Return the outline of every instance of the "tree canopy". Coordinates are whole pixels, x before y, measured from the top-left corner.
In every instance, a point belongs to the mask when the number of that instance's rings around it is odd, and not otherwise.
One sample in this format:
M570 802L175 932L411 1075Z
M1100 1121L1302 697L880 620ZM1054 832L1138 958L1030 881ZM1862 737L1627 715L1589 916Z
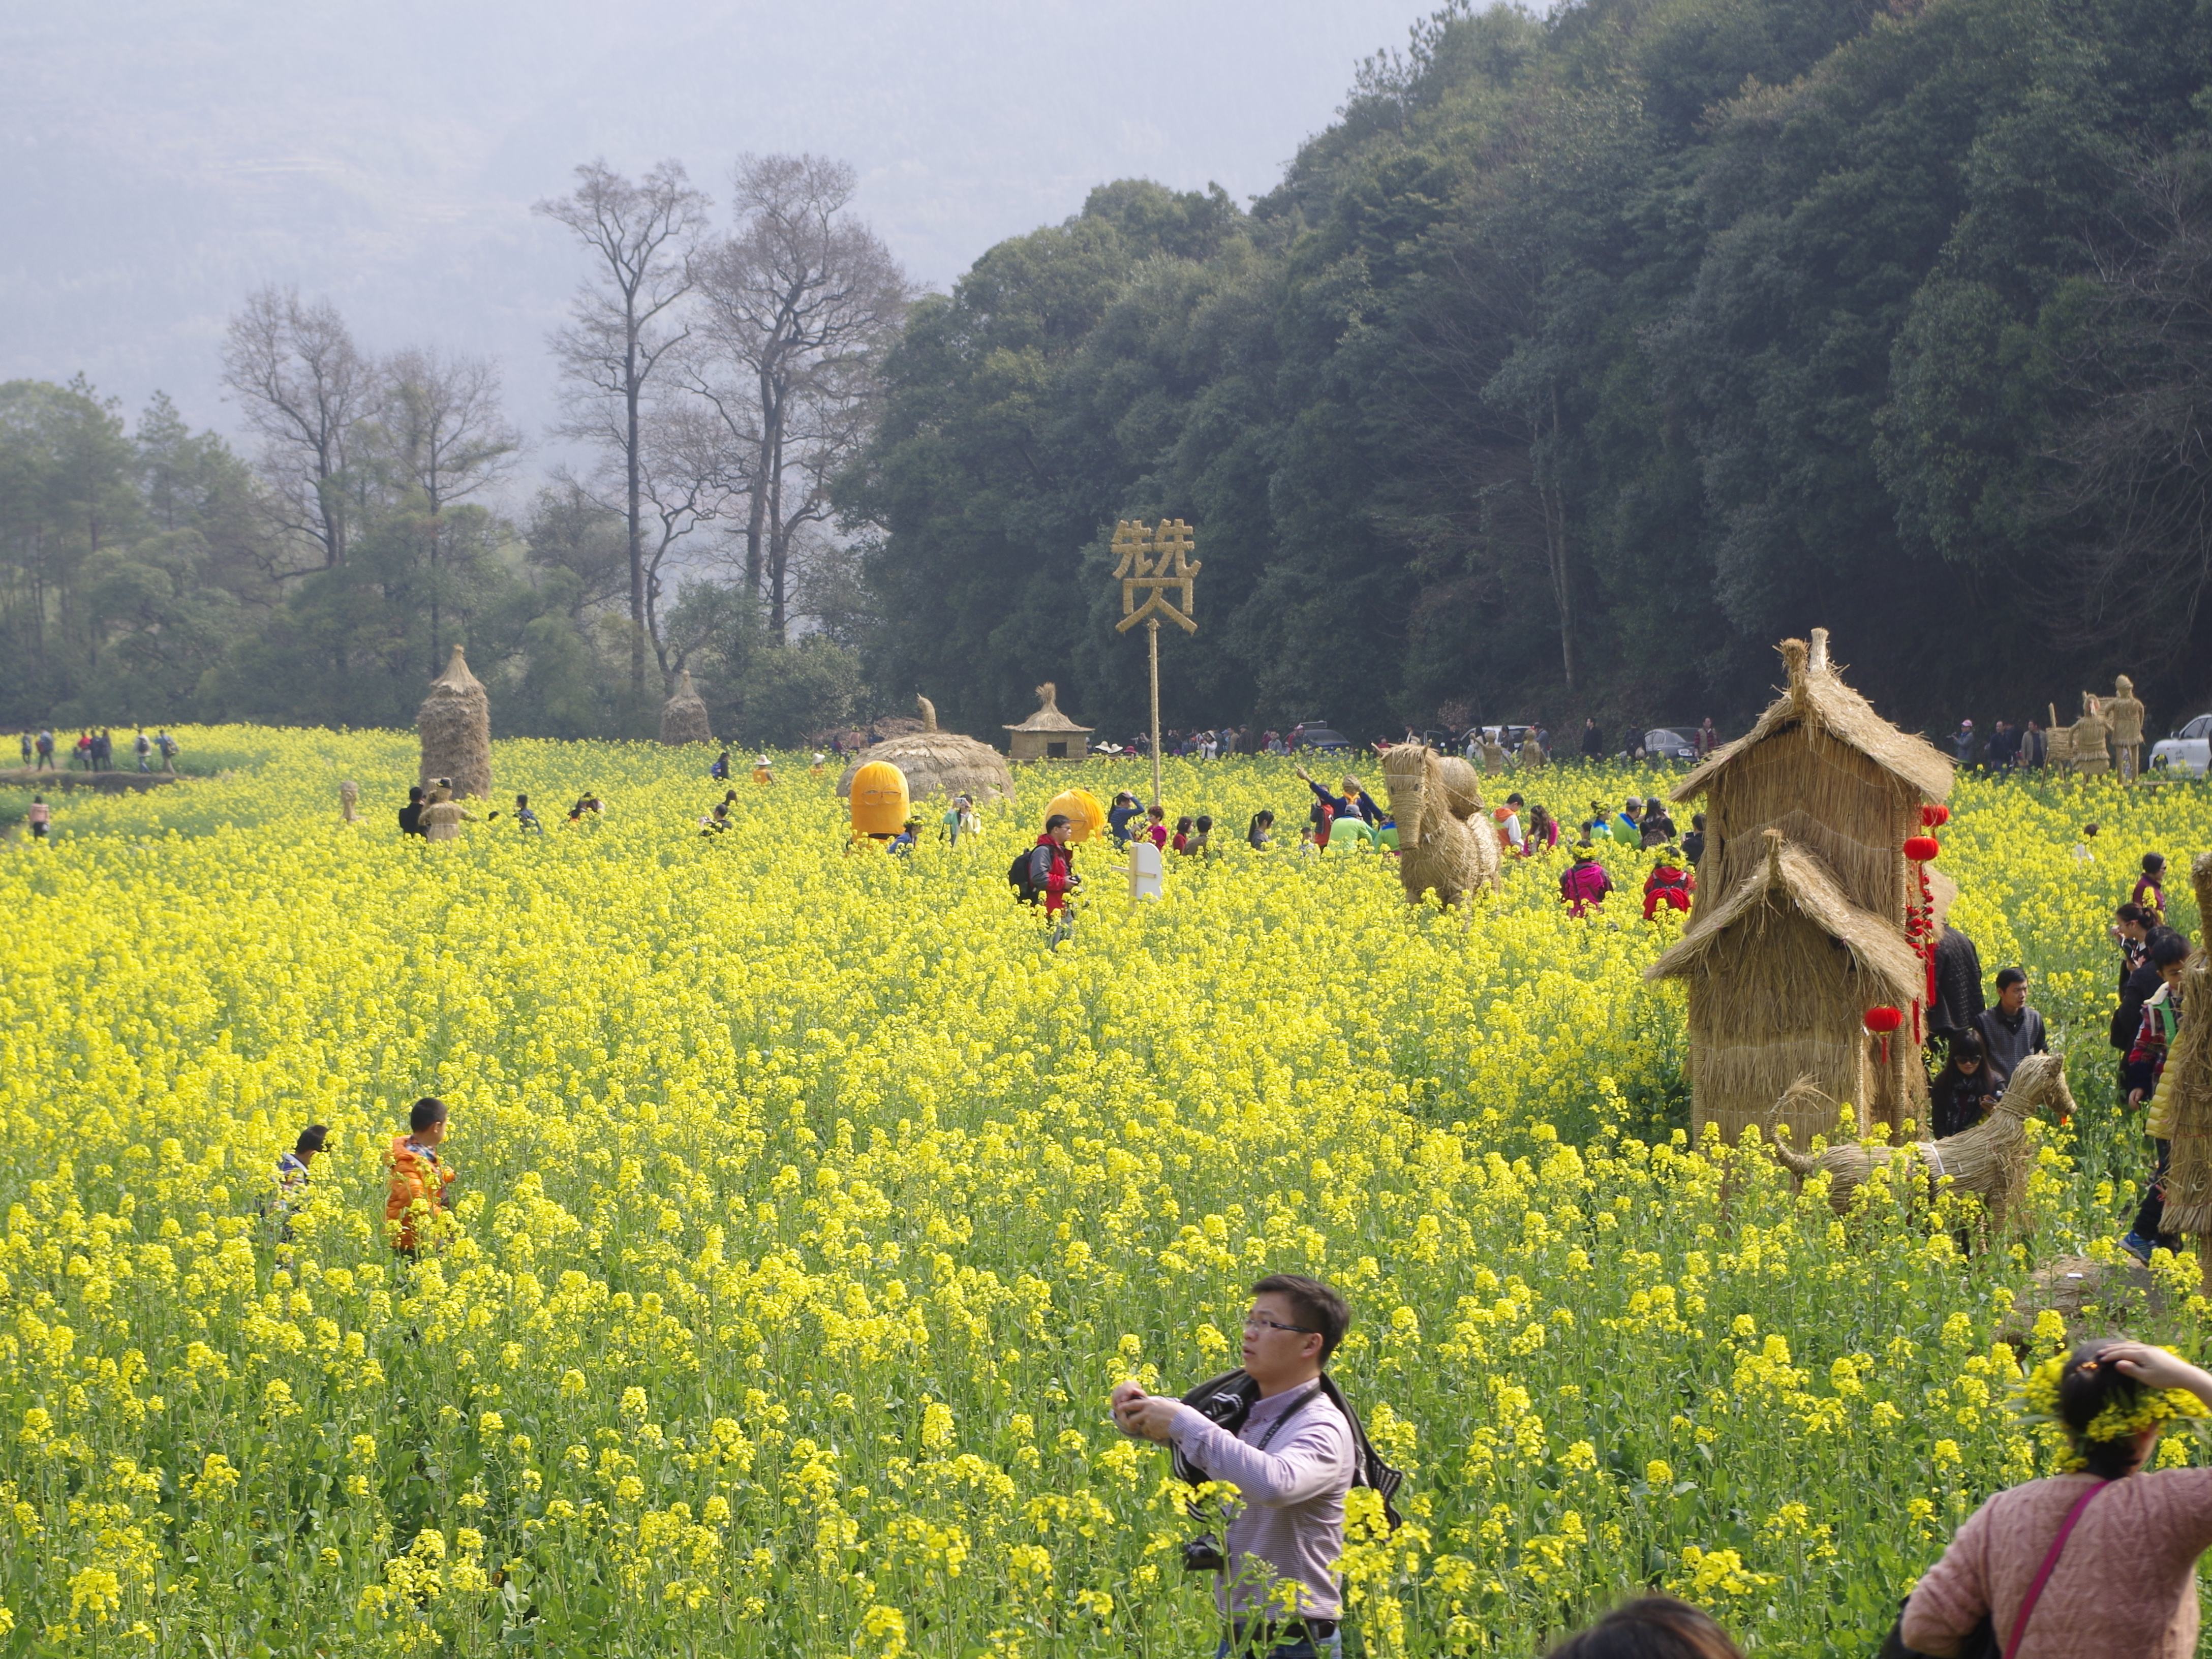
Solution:
M1363 71L1344 109L1253 204L1128 179L1096 189L1076 216L992 247L948 294L917 304L889 359L882 420L839 500L878 532L866 556L872 675L884 694L927 690L951 722L979 730L1017 715L1043 678L1088 721L1133 730L1144 711L1143 651L1115 636L1108 543L1116 518L1186 517L1200 533L1200 636L1161 641L1170 722L1327 717L1355 733L1432 724L1439 704L1465 699L1486 719L1740 716L1765 698L1778 637L1826 624L1858 683L1907 720L2033 712L2114 671L2132 672L2160 716L2212 691L2200 601L2212 571L2212 481L2197 435L2212 374L2205 331L2209 19L2174 0L1944 0L1878 10L1852 0L1583 0L1549 16L1449 6Z

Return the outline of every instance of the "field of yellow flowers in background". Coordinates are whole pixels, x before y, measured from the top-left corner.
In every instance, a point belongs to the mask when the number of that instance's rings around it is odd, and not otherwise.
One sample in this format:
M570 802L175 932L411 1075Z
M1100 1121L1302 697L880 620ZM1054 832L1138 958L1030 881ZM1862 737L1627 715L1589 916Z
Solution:
M702 839L705 757L642 745L500 743L492 805L528 789L548 833L483 823L453 846L402 840L391 819L414 766L409 738L224 728L183 734L207 776L143 796L61 799L52 844L0 844L0 1654L978 1655L1210 1654L1210 1599L1177 1559L1188 1526L1162 1455L1114 1434L1103 1396L1124 1376L1179 1389L1227 1365L1249 1282L1273 1268L1320 1273L1346 1291L1357 1322L1335 1368L1387 1457L1413 1471L1401 1531L1356 1528L1346 1566L1369 1654L1525 1653L1626 1592L1661 1585L1708 1606L1761 1654L1869 1650L1956 1521L2044 1455L2004 1410L2015 1369L1995 1338L2034 1262L2120 1232L2148 1153L2112 1108L2107 918L2142 850L2212 847L2205 793L1963 781L1942 857L1987 969L2021 962L2071 1065L2081 1121L2046 1131L2029 1242L1982 1252L1882 1201L1847 1226L1762 1159L1686 1143L1680 994L1640 979L1675 927L1644 923L1630 893L1591 923L1560 913L1557 854L1510 866L1472 921L1405 905L1387 858L1298 856L1306 795L1285 761L1170 763L1172 809L1212 813L1220 858L1170 870L1165 902L1135 908L1095 846L1074 937L1055 948L1003 878L1055 788L1140 787L1133 763L1030 769L976 844L847 856L834 780L787 756L772 787L739 782L736 829ZM451 1103L458 1234L419 1266L395 1264L382 1238L380 1155L421 1093ZM275 1157L311 1121L335 1130L287 1243L264 1212ZM1658 775L1565 768L1516 781L1565 819ZM2194 1351L2205 1308L2180 1296L2157 1332ZM1267 805L1290 845L1252 853L1241 830ZM565 805L588 787L609 804L603 823L565 828ZM339 822L338 779L361 781L366 822ZM1624 848L1607 860L1632 890L1646 866Z

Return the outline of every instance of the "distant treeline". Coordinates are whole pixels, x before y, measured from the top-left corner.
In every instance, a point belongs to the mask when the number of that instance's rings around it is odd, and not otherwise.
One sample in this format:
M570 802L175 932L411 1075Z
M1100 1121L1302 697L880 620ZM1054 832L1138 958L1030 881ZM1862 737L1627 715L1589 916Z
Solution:
M2212 693L2203 600L2212 568L2211 12L2174 0L1579 0L1547 18L1452 8L1417 30L1410 52L1370 63L1343 112L1248 212L1224 196L1123 182L1095 191L1079 216L993 247L947 296L921 301L888 361L885 414L840 504L883 532L866 562L877 616L866 656L882 690L927 690L951 724L979 730L1018 717L1045 677L1079 718L1124 732L1143 718L1143 646L1116 636L1108 539L1115 519L1182 515L1199 527L1200 634L1163 636L1167 720L1277 725L1321 715L1358 737L1429 725L1455 702L1468 719L1690 722L1710 712L1731 728L1766 698L1778 639L1825 623L1855 683L1911 724L2027 714L2131 671L2158 726Z

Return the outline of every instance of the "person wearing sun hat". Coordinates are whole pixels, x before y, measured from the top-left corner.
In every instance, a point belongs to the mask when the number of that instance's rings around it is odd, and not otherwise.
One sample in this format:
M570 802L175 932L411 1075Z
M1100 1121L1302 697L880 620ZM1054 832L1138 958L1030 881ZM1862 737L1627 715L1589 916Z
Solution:
M2174 1467L2146 1473L2167 1423L2212 1415L2212 1376L2165 1350L2138 1342L2101 1340L2044 1360L2026 1382L2025 1406L2067 1455L2061 1473L1995 1493L1960 1527L1942 1558L1919 1581L1904 1610L1896 1634L1911 1651L1954 1656L1986 1620L2000 1650L2024 1659L2092 1654L2145 1659L2185 1659L2195 1652L2199 1620L2195 1575L2197 1559L2212 1543L2212 1468Z

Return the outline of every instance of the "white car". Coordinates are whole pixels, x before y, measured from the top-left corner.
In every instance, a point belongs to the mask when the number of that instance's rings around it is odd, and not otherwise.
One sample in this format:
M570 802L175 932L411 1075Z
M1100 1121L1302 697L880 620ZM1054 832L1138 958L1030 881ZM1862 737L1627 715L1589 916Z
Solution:
M2153 745L2148 766L2152 769L2193 777L2204 777L2212 764L2212 714L2202 714L2192 719L2173 734Z

